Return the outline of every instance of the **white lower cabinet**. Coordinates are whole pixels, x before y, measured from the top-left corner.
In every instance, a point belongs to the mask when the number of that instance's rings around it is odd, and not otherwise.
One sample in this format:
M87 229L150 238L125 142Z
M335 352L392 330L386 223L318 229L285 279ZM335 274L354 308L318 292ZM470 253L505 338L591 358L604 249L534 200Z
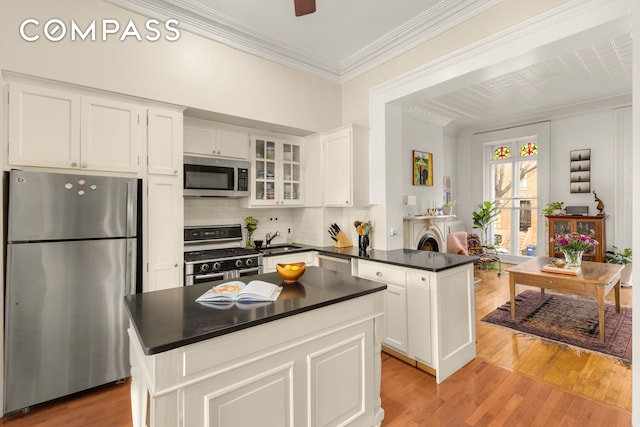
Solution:
M385 329L383 343L406 354L408 350L407 297L406 281L404 269L390 266L385 264L374 262L359 260L358 265L358 275L359 277L387 284L387 288L385 292Z
M315 251L308 251L306 252L298 252L284 255L272 256L265 257L263 260L263 269L265 273L274 272L276 271L276 264L288 264L298 262L305 262L307 266L317 266L317 259Z
M476 357L475 292L473 278L473 263L437 272L407 268L377 262L358 260L358 276L388 284L385 294L385 330L383 342L386 346L415 362L416 366L435 374L437 383L441 382Z
M387 283L387 288L385 292L385 305L386 309L385 324L386 329L383 340L384 343L396 349L406 353L408 349L408 338L407 311L406 307L407 303L406 288Z
M431 305L431 288L430 283L431 275L421 272L411 271L407 273L407 295L408 339L408 356L433 368L433 352L431 326L432 326L431 318L432 312L430 309Z

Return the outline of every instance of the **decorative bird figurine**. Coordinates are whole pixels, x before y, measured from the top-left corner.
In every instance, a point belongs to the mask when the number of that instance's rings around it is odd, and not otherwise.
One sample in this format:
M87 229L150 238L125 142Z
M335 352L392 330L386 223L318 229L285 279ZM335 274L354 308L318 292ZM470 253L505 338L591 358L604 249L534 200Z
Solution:
M597 203L596 207L598 210L598 216L604 216L604 208L605 208L604 204L600 198L599 199L595 191L593 191L594 196L595 200Z

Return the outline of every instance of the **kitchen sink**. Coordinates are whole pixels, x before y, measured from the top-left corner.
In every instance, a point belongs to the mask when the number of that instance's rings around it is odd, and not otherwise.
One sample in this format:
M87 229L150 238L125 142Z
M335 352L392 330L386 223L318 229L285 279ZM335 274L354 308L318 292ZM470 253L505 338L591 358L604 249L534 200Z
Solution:
M286 245L272 245L268 247L259 249L259 251L263 253L264 254L271 254L284 253L297 249L301 249L301 247L300 246L292 245L288 245L284 244Z

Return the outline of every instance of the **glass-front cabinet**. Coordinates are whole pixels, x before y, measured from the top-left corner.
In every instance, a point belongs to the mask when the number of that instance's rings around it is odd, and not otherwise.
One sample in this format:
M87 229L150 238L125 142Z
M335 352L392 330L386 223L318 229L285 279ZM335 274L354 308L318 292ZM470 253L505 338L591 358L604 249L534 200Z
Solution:
M252 187L250 201L252 206L299 206L303 204L302 183L302 146L298 143L278 138L258 136L252 136L251 140L252 158Z
M575 232L592 237L598 241L599 245L595 246L591 251L583 253L583 260L587 261L604 262L606 257L604 255L606 246L605 225L606 216L547 216L550 240L549 245L549 257L563 258L563 253L551 240L555 235Z

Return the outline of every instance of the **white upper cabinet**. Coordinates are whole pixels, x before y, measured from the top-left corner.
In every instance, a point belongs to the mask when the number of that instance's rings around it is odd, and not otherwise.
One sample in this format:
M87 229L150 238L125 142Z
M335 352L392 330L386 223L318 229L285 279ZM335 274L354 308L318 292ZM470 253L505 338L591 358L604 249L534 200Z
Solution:
M148 126L147 137L148 155L148 173L160 175L172 175L176 176L182 173L183 161L182 149L183 127L183 116L181 112L153 108L149 108L148 113Z
M324 205L330 207L369 206L369 134L368 129L355 125L348 125L324 134L323 138L324 150Z
M9 165L124 172L138 172L140 168L140 156L141 142L144 128L141 122L142 109L133 104L90 96L86 96L54 88L28 85L20 83L9 83Z
M80 165L82 169L125 172L135 172L139 170L140 144L144 130L141 107L126 103L93 97L81 96L81 136Z
M249 139L248 134L225 129L219 128L216 131L216 143L218 150L218 155L220 156L236 158L246 160L249 156Z
M184 123L184 152L190 154L234 158L247 160L249 156L249 138L248 134L215 125L215 123L197 119L185 118Z
M80 96L75 94L53 89L36 87L12 82L9 86L9 140L8 161L10 165L25 166L42 166L60 168L78 168L80 161Z
M263 206L303 206L303 147L301 143L279 138L260 136L251 136L251 166L250 191L251 195L248 201L250 207Z

